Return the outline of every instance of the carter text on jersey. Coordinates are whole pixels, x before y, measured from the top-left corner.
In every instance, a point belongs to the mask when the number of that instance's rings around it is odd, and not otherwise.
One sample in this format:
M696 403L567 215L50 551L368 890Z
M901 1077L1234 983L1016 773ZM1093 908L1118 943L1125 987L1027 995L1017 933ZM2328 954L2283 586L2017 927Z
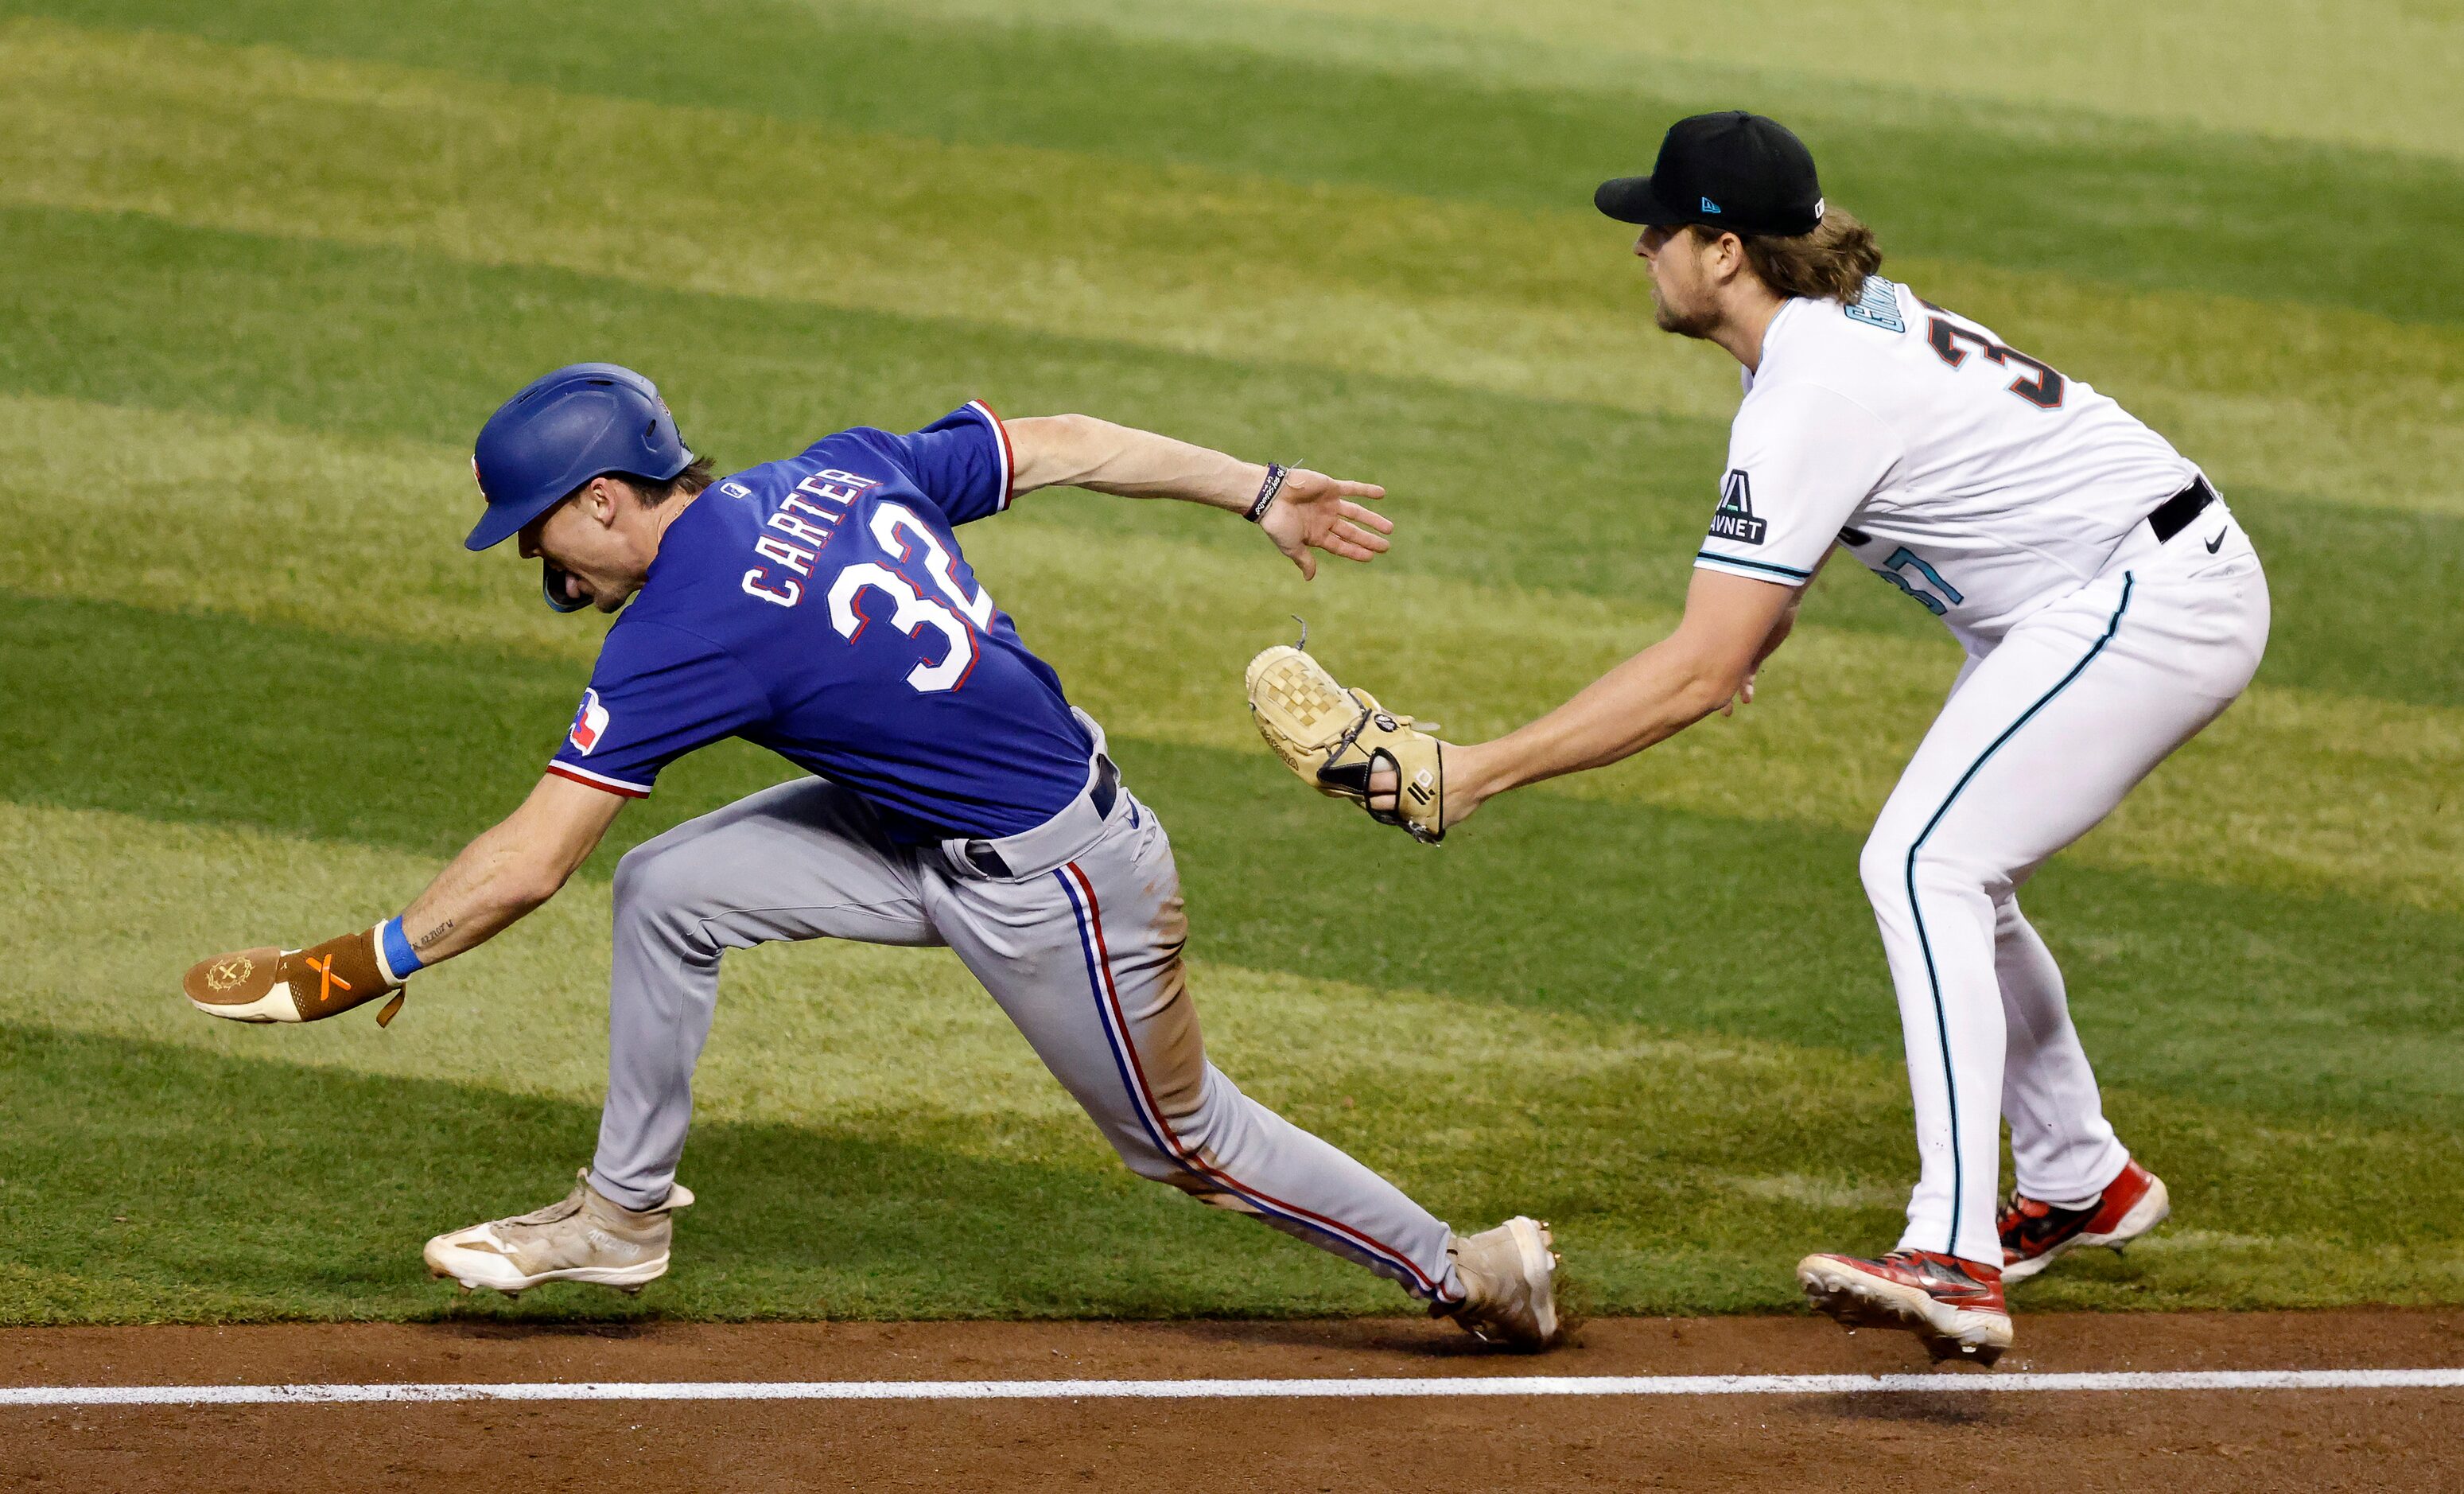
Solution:
M821 472L801 481L764 524L790 538L782 539L767 533L755 539L755 552L801 577L811 577L811 564L833 538L848 505L880 481L834 469ZM745 572L740 585L746 593L783 607L792 607L800 602L803 589L802 581L783 578L775 588L764 579L765 566L758 565Z

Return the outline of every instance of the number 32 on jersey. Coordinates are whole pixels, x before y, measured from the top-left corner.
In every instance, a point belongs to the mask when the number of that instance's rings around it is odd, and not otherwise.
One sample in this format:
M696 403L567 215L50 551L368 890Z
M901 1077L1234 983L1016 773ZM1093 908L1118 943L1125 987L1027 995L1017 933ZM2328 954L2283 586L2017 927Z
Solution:
M840 572L828 591L827 604L834 630L852 644L875 619L867 616L859 602L866 592L875 592L889 599L890 611L878 620L911 639L934 632L947 643L940 658L918 663L904 678L918 692L938 692L961 687L979 656L976 630L990 626L995 610L989 595L979 586L971 593L954 574L952 554L912 510L895 502L882 502L875 511L869 527L883 549L901 561L913 562L919 552L937 597L922 594L905 575L870 560L850 564Z

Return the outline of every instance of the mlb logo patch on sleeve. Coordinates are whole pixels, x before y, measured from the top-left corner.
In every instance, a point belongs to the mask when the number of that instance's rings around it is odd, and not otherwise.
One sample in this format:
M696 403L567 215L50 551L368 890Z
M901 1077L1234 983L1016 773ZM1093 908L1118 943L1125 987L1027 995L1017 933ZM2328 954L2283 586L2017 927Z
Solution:
M1768 523L1754 516L1749 475L1745 470L1730 470L1723 479L1721 503L1710 523L1709 538L1758 546L1764 543Z
M594 689L586 689L568 734L568 741L574 749L585 756L591 753L602 738L609 720L609 713L602 704Z

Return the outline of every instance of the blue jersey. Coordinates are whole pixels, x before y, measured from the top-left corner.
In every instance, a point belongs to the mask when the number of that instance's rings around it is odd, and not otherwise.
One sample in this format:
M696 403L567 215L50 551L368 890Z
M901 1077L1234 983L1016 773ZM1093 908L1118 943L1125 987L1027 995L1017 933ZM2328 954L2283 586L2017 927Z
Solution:
M973 402L913 435L861 428L828 436L798 455L726 477L702 494L668 526L645 583L608 633L567 739L549 771L625 796L647 796L663 765L705 743L740 736L863 796L902 839L999 838L1037 826L1067 807L1086 786L1092 738L1071 713L1055 671L1029 652L970 570L953 529L1008 507L1013 477L1007 435L989 407Z

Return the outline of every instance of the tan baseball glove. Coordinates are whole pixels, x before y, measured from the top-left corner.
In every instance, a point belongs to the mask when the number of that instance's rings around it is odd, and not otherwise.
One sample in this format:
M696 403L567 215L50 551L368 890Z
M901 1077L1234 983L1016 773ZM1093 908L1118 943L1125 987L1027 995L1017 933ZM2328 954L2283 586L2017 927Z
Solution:
M301 951L264 947L230 953L200 961L184 976L183 992L197 1008L215 1016L248 1022L312 1022L334 1016L402 988L384 967L374 930L341 936ZM387 1025L403 1004L398 993L378 1015L379 1025Z
M1440 844L1445 832L1443 742L1418 727L1412 717L1390 714L1366 691L1345 689L1313 656L1291 645L1265 648L1249 663L1245 674L1248 703L1261 735L1290 770L1322 794L1358 803L1377 823L1398 826L1425 845ZM1394 771L1398 791L1393 808L1371 806L1371 775L1382 767Z

